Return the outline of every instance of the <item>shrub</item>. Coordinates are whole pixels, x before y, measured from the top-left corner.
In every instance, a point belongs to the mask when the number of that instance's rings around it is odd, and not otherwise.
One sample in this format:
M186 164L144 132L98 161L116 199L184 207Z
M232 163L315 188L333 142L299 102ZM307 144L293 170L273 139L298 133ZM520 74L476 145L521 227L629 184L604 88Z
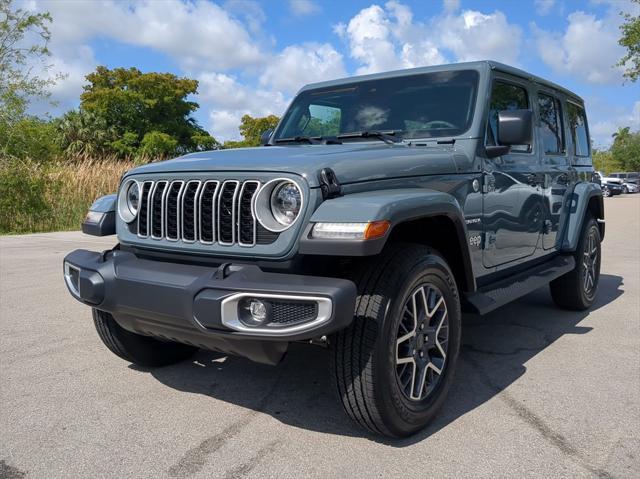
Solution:
M28 159L21 159L5 157L0 162L0 232L28 232L38 229L38 225L43 223L51 211L51 206L47 201L47 188L46 167L41 164Z
M0 159L0 234L48 231L75 230L79 229L83 218L92 202L97 198L103 195L116 192L121 175L129 169L135 166L132 161L119 161L114 156L95 159L84 157L75 162L41 164L32 160Z
M14 123L0 123L0 150L4 156L11 156L17 158L30 158L38 162L49 161L60 155L61 151L55 126L51 122L32 117L26 117Z

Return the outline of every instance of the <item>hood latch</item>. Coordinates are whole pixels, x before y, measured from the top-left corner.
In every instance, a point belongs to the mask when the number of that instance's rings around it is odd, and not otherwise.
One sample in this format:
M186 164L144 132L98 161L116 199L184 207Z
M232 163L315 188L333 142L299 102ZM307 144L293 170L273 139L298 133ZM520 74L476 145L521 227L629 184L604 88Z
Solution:
M320 171L319 178L320 186L324 200L342 196L341 186L334 171L330 168L325 168Z

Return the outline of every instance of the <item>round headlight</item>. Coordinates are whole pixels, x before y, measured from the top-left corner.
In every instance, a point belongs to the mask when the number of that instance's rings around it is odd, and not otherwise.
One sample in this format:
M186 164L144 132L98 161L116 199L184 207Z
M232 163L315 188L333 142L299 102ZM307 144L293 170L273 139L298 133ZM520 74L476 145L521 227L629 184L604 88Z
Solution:
M259 223L267 230L276 233L280 233L292 227L299 217L303 207L305 199L302 189L296 181L283 178L278 178L270 181L263 185L255 196L252 205L253 211Z
M274 218L281 224L287 226L291 225L297 217L300 211L302 198L300 190L297 185L292 182L284 182L275 187L271 197L271 208Z
M138 208L140 195L140 190L137 182L132 182L129 186L126 194L127 204L129 209L134 216L137 215Z
M118 200L118 212L122 220L128 223L132 222L137 216L140 198L140 188L138 182L134 180L128 180L121 188Z

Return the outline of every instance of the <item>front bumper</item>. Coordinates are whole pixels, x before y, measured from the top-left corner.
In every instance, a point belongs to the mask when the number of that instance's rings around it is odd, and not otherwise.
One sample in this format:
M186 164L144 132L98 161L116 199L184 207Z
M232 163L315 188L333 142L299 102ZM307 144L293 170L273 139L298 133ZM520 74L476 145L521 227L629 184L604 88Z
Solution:
M341 279L266 272L254 265L222 265L215 267L183 264L142 259L129 252L115 250L102 253L76 249L65 257L64 264L65 281L72 296L87 305L110 313L121 326L130 331L242 356L261 362L276 363L284 353L288 342L317 338L347 327L352 321L357 289L352 281ZM293 301L317 301L316 316L304 322L293 322L292 326L249 328L238 323L236 301L245 296L254 296L260 298L287 298Z

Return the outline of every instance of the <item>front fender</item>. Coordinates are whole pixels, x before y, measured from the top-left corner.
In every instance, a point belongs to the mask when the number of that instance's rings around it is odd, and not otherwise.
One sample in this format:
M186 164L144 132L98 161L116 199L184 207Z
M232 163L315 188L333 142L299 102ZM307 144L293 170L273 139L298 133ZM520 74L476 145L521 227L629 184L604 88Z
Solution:
M589 208L590 201L595 197L596 205L594 215L600 224L602 238L604 238L604 210L601 187L598 184L589 182L583 182L576 185L570 198L568 207L569 211L566 230L562 244L562 250L569 252L575 251L579 240L583 225L584 219Z
M452 195L435 190L412 188L404 189L380 190L351 194L323 202L313 214L300 240L299 253L304 254L349 256L366 256L380 253L394 227L404 222L432 216L446 216L453 221L459 236L463 241L468 259L468 247L466 247L466 230L463 213L457 201ZM390 231L383 237L373 240L326 240L310 239L311 229L316 222L363 223L388 219L391 223Z

